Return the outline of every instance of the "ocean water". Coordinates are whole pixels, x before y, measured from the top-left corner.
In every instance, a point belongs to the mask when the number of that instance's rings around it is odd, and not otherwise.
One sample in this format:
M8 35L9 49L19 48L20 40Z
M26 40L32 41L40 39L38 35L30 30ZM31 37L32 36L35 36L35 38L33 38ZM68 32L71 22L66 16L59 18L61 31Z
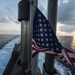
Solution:
M64 47L65 47L69 49L75 50L75 36L58 36L59 41L63 46Z
M2 75L5 68L9 60L13 49L16 43L18 43L20 39L20 37L18 37L14 39L8 43L1 49L0 50L0 75Z
M60 75L72 75L70 70L71 69L67 68L56 60L55 59L54 67L56 68ZM40 52L39 57L38 61L39 61L38 65L41 71L42 74L43 72L43 64L45 59L43 58L45 58L45 54L41 53Z
M19 37L15 38L15 39L11 41L3 47L0 51L0 75L2 75L3 72L8 62L8 60L9 60L13 49L16 43L18 43L20 41L20 37ZM75 36L61 36L57 38L59 39L59 40L62 45L67 48L75 50ZM55 60L55 65L54 63L55 68L59 71L61 75L72 75L69 69L64 67L63 65L59 63ZM41 53L39 55L38 64L39 68L40 67L42 73L42 71L44 60L45 54Z

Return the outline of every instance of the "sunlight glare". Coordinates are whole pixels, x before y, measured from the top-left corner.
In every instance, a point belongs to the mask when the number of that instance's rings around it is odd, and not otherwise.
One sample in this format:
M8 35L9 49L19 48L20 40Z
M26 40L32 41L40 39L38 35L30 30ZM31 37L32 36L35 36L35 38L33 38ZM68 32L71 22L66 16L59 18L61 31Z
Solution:
M73 36L75 36L75 30L73 33Z
M74 51L75 49L75 36L73 36L72 43L71 42L71 47Z

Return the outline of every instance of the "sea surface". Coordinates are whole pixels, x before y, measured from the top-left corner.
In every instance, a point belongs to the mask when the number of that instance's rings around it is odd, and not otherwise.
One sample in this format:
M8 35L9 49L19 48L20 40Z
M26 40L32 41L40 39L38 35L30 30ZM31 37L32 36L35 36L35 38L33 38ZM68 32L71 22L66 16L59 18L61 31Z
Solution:
M19 43L20 37L18 37L14 39L8 43L1 49L0 50L0 75L2 75L5 68L9 60L12 53L14 47L16 43Z
M0 50L0 75L2 75L3 72L8 62L8 60L9 60L13 49L16 43L18 43L20 41L20 37L18 37L14 39L8 43L1 49ZM58 35L58 38L60 42L64 47L75 50L75 36L61 36L59 37ZM55 65L54 65L56 69L60 72L61 75L72 75L69 69L64 67L63 65L59 63L55 60ZM42 72L43 65L42 67L43 64L45 55L42 53L40 53L39 56L38 63L39 61L38 66L40 67L41 71Z
M68 48L69 49L75 50L75 36L58 36L58 38L60 42L63 46L64 47Z

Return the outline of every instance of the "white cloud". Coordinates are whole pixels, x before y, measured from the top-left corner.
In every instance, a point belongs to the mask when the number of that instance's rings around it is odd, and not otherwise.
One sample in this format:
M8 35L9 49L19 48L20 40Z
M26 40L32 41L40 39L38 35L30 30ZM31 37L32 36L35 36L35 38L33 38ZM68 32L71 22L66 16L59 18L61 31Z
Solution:
M6 0L1 0L0 3L1 3L0 6L0 34L20 34L20 27L21 29L20 24L18 21L18 11L17 7L18 9L18 4L19 0L11 0L13 1L8 0L4 1Z
M58 11L58 22L68 25L75 25L75 0L66 0L62 1L64 0L59 0L60 4L59 2Z
M0 34L20 34L20 30L21 32L20 27L21 29L20 25L21 24L17 24L13 22L9 22L11 23L0 23L0 27L1 25L0 30Z

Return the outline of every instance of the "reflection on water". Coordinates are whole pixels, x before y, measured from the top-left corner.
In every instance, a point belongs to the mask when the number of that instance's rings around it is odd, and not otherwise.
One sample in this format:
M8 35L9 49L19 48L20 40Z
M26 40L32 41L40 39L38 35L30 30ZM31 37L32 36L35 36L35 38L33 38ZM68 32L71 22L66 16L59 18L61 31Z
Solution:
M72 49L71 46L73 36L58 36L59 41L62 45L64 47L70 49Z
M71 46L72 49L75 50L75 36L73 36Z

